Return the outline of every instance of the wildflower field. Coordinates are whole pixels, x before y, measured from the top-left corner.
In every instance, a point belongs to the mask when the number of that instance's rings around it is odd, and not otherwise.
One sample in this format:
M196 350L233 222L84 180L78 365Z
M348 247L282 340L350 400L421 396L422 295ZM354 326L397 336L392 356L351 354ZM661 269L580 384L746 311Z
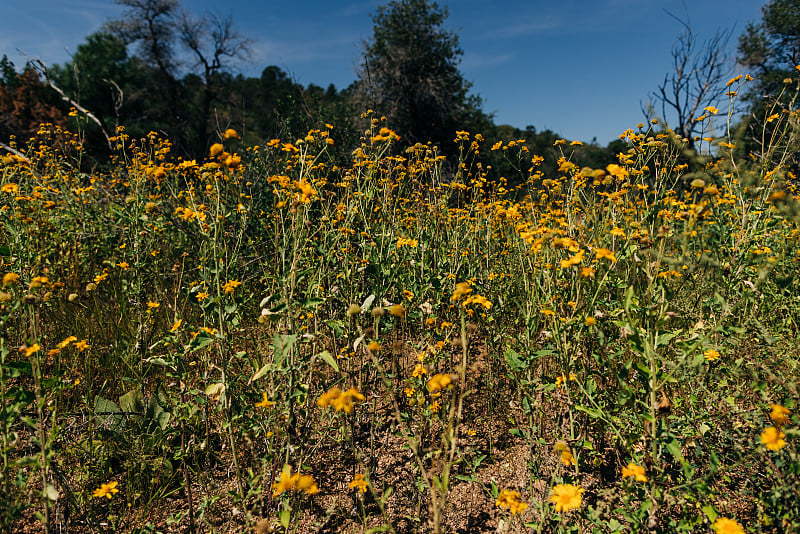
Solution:
M112 166L85 171L79 135L48 125L0 165L0 524L5 532L791 532L800 530L800 461L797 448L800 285L800 211L792 168L800 125L799 111L773 109L765 119L763 151L742 155L736 136L706 137L699 153L687 156L679 139L656 123L622 133L628 149L604 169L581 168L570 161L573 144L559 140L555 175L541 173L542 158L515 140L491 141L474 132L454 131L458 162L421 143L400 150L398 137L381 117L364 114L371 126L348 158L333 157L333 128L327 125L298 138L245 147L234 130L222 131L203 162L172 157L166 138L131 139L119 128ZM481 153L503 154L526 178L508 181L480 162ZM729 82L731 101L744 79ZM726 114L709 106L706 116Z

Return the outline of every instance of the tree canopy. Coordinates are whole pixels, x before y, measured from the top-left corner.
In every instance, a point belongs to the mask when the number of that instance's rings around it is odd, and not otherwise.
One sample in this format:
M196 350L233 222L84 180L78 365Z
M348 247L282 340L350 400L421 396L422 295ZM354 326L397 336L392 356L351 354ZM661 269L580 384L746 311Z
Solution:
M364 55L355 91L357 102L386 116L390 125L410 143L431 141L445 148L451 146L455 131L469 128L469 123L481 117L479 98L469 96L470 83L465 80L459 69L460 60L463 53L456 34L443 26L449 11L427 0L394 0L379 8L373 19L374 25L372 38L364 44Z
M738 59L741 64L754 70L753 74L756 78L753 88L749 93L749 99L755 104L766 96L778 94L783 84L783 80L789 76L800 62L800 0L773 0L762 7L762 17L760 22L748 24L744 33L740 36L738 46Z

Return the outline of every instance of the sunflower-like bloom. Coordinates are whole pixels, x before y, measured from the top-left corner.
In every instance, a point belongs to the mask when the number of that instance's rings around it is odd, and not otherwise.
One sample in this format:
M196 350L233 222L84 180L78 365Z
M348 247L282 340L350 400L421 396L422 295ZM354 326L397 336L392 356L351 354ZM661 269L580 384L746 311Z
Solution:
M582 494L585 490L581 487L570 484L559 484L553 488L553 492L551 496L550 500L554 505L555 512L569 511L580 507L582 502Z

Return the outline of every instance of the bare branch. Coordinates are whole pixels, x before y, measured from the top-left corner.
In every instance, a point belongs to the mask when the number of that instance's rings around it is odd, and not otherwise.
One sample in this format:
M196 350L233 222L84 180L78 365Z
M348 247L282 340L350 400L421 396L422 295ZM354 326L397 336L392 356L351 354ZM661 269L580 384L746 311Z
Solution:
M107 142L109 149L112 148L110 137L103 124L97 116L90 111L73 100L66 95L63 90L59 88L49 76L45 65L39 58L35 59L40 71L50 87L58 93L62 100L66 102L85 115L99 127Z
M681 138L686 139L690 147L694 146L694 138L702 124L696 119L701 116L705 107L718 104L725 93L724 80L729 69L730 63L726 49L733 29L719 30L709 39L700 43L693 31L687 15L684 20L668 12L666 13L679 22L684 29L672 47L672 71L665 75L663 82L652 95L656 102L660 102L662 114L665 120L669 113L675 117L675 131Z

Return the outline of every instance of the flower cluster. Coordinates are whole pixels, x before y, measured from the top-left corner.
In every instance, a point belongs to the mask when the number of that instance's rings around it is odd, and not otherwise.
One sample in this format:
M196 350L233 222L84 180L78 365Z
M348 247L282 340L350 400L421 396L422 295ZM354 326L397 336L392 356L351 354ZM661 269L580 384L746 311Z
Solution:
M338 387L334 387L318 398L317 405L323 408L331 407L338 411L343 411L347 414L351 414L354 409L354 401L364 402L365 398L354 386L343 393Z
M520 493L512 490L504 489L499 494L495 504L499 507L507 509L514 515L524 512L528 508L528 504L520 500Z
M311 475L302 475L298 472L292 474L290 465L285 465L280 475L279 481L273 484L273 498L276 498L285 492L290 491L303 492L308 495L313 495L319 493L319 488Z

